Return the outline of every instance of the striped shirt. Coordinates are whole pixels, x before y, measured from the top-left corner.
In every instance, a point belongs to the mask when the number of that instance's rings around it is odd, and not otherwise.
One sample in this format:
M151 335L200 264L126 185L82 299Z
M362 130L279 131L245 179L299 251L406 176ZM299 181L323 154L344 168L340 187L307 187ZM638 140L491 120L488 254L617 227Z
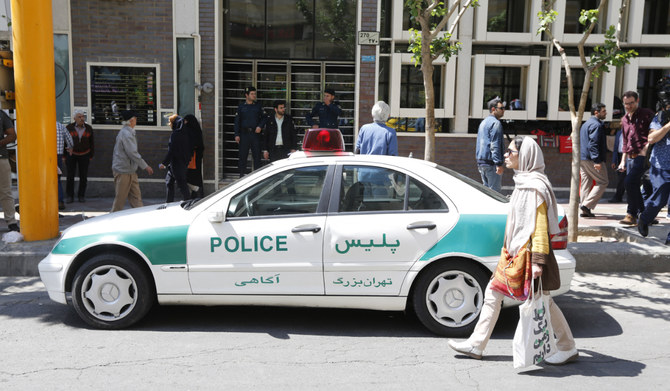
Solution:
M62 155L64 152L64 146L68 149L72 149L74 144L70 134L62 123L58 122L56 123L57 131L56 145L57 155Z

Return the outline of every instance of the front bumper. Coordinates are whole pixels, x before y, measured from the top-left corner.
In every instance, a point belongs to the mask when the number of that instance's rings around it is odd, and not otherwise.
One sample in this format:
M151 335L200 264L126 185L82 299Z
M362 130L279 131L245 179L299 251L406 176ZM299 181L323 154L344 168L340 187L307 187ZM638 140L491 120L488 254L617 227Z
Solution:
M72 255L55 255L51 253L38 264L38 267L40 277L46 288L50 298L58 303L67 304L65 291L66 267L72 259Z

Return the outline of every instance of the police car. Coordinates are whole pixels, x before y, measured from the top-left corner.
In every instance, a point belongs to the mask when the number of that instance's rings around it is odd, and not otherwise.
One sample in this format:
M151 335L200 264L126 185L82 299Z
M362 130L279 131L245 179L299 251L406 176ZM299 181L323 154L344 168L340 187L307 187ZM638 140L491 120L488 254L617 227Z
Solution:
M77 224L66 230L51 252L39 265L40 275L53 301L72 304L78 315L91 326L106 329L126 328L144 317L153 304L304 306L399 311L412 310L429 330L441 335L452 336L470 334L482 309L484 290L499 258L509 204L507 198L454 171L423 160L401 157L356 155L345 152L342 137L338 130L312 129L305 137L302 151L266 166L199 201L157 205L107 214ZM561 273L562 287L553 294L568 292L576 262L567 249L567 218L560 217L561 233L551 240ZM507 299L506 305L519 304Z

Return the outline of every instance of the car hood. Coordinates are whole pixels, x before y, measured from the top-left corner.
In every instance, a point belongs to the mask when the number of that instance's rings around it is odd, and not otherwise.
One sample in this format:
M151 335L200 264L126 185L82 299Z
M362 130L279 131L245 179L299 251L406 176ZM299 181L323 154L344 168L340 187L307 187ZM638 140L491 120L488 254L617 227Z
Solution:
M148 239L153 240L164 239L169 237L175 240L184 237L193 218L192 212L181 208L179 203L171 203L126 210L92 218L74 225L65 231L59 241L54 248L54 252L61 253L74 253L79 249L95 243L102 243L129 242Z

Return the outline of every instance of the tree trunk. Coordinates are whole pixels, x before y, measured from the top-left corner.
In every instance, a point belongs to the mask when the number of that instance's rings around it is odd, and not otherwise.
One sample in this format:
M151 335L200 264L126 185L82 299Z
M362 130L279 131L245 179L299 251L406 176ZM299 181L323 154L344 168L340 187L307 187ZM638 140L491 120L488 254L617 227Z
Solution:
M567 212L569 217L568 238L569 242L578 242L578 224L580 200L580 178L581 146L580 129L582 123L591 82L591 70L587 68L585 72L584 82L581 94L578 108L571 107L571 118L572 130L571 134L572 144L571 180L569 206ZM573 94L572 89L568 94Z
M430 45L422 45L422 63L421 68L423 76L425 95L426 118L425 119L425 143L424 160L435 162L435 96L433 82L433 75L434 71L433 60L430 51ZM428 42L428 34L422 33L424 41L422 42Z

